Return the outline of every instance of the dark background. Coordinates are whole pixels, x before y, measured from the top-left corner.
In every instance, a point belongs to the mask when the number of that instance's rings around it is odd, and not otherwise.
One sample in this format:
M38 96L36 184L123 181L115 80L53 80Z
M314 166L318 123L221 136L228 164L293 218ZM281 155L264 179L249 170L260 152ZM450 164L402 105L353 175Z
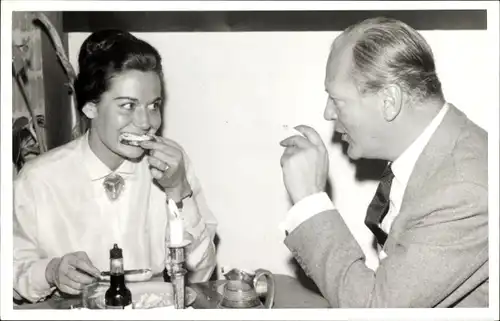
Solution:
M385 16L401 20L418 30L483 30L487 28L486 10L387 10L355 11L348 11L180 11L126 12L63 12L63 32L89 32L107 28L116 28L134 32L184 32L195 31L199 32L284 31L337 31L345 29L350 25L370 17Z

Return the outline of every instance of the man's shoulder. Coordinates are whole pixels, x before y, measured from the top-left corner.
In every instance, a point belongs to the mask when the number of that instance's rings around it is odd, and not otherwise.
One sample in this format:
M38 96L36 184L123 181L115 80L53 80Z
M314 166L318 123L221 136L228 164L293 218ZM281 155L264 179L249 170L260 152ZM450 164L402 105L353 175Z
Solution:
M486 131L468 119L467 120L465 126L463 127L452 151L449 157L452 161L454 172L454 174L459 181L468 182L487 187L488 185L488 136Z
M430 145L432 145L425 155L427 164L433 172L428 175L429 179L425 186L431 187L434 185L439 188L448 185L453 185L459 183L469 183L487 187L488 175L488 135L486 131L471 120L460 110L454 108L450 110L450 116L443 126L445 126L437 130L436 139L431 139ZM435 157L429 150L435 152ZM421 170L425 170L422 166Z
M454 123L447 122L445 130L440 129L439 136L430 142L431 146L426 148L426 152L420 162L426 165L417 167L417 172L412 174L413 180L410 180L406 191L406 200L412 200L406 205L426 216L436 208L440 208L463 204L465 202L473 203L482 207L487 203L488 183L488 148L486 131L475 124L462 114Z

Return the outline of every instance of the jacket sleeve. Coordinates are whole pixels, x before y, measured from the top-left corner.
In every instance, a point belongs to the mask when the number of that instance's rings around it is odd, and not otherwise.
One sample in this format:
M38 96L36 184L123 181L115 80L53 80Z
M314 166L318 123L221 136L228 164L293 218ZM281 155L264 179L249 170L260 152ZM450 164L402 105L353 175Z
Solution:
M36 302L42 300L52 293L55 288L50 287L45 278L45 269L50 260L43 252L38 250L37 233L38 235L37 218L36 197L32 182L26 175L27 174L22 172L14 182L13 222L13 289L16 294L31 302Z
M386 258L381 261L377 270L373 271L365 265L365 256L338 212L334 210L322 212L303 223L285 238L285 242L305 271L315 282L332 307L409 307L426 308L435 307L460 286L472 279L476 279L473 275L479 270L486 271L488 263L488 219L487 190L482 186L463 182L444 187L429 200L433 209L415 207L414 211L424 211L420 219L408 224L403 232L394 239L395 245ZM468 290L473 290L477 283Z

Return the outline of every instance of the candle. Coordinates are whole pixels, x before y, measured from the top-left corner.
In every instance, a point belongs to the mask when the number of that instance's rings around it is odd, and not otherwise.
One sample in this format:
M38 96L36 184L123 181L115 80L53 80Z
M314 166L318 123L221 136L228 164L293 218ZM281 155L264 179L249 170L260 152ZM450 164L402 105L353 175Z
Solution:
M176 246L174 245L179 245L183 243L183 232L184 232L182 219L180 218L180 214L178 209L175 203L172 199L168 199L168 207L171 214L169 217L170 218L169 223L169 230L170 244Z
M173 218L169 223L170 243L172 245L179 245L183 243L183 221L180 219Z
M169 211L170 211L171 215L175 217L175 218L179 218L180 216L179 210L176 204L172 199L168 199L167 203Z

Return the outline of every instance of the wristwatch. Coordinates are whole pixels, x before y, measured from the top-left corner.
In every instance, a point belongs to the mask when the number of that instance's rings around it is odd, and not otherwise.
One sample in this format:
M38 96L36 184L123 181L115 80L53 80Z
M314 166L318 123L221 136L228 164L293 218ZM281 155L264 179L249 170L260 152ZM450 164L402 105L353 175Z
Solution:
M177 202L176 201L176 205L180 212L181 210L182 212L183 206L183 201L188 198L192 197L193 193L193 190L191 190L190 193L189 193L185 196L181 198L182 199Z

